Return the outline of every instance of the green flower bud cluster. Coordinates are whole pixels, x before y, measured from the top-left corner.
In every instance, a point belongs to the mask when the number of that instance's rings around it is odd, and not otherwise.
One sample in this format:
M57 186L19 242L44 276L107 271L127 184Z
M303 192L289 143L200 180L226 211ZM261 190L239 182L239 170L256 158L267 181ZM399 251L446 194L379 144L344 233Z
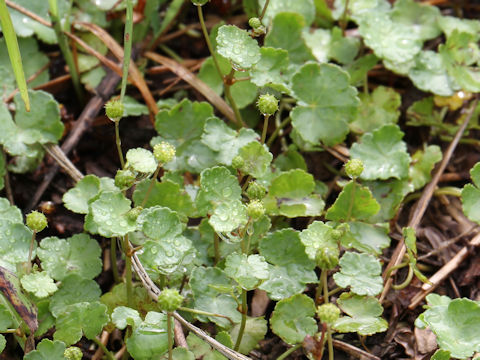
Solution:
M136 179L135 173L128 169L124 169L126 170L118 170L115 176L115 186L123 190L132 187Z
M242 156L238 155L232 159L232 167L235 169L240 169L244 164L244 160Z
M42 213L37 211L32 211L31 213L26 216L26 224L32 231L39 232L43 230L47 225L48 224L46 216Z
M345 165L345 169L346 173L349 177L353 179L359 177L363 171L364 167L363 162L359 159L350 159Z
M263 216L265 212L265 209L262 202L258 200L252 200L247 206L247 215L254 220L256 220Z
M138 206L131 209L127 212L127 218L132 221L136 221L136 220L140 214L144 207Z
M264 94L259 97L259 98L257 102L257 106L259 110L262 114L266 116L273 115L278 109L278 101L274 95L268 94Z
M262 185L255 181L253 181L249 183L249 184L246 192L249 199L254 200L254 199L258 200L262 200L265 197L266 193L266 188Z
M316 263L319 268L323 270L330 270L334 268L338 265L339 259L339 249L337 246L333 246L329 245L321 248L317 250L316 257L315 256Z
M64 352L64 357L69 360L81 360L83 357L83 353L80 348L73 346L66 348Z
M176 150L174 146L167 142L162 141L161 143L155 145L153 151L154 156L157 161L162 164L165 164L170 162L175 158Z
M249 25L252 29L253 35L256 36L260 36L266 33L265 25L264 27L260 19L256 17L253 17L249 19Z
M124 110L124 106L122 102L118 100L109 100L105 105L105 109L107 117L111 120L115 122L115 121L119 121L123 116Z
M324 304L317 307L317 315L321 322L326 324L330 326L331 325L339 318L340 314L340 309L335 305L331 303L326 303L328 304Z
M168 312L172 312L176 310L180 307L182 303L184 298L183 297L176 289L164 289L161 293L158 298L158 303L161 310Z

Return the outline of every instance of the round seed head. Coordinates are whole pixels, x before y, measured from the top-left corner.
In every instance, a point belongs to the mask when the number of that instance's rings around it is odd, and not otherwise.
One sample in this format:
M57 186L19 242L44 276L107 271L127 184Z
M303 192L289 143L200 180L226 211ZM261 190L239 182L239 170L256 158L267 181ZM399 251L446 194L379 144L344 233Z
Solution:
M26 216L26 225L32 230L36 232L40 232L41 231L46 227L47 227L47 219L43 213L36 211L32 211L31 213Z

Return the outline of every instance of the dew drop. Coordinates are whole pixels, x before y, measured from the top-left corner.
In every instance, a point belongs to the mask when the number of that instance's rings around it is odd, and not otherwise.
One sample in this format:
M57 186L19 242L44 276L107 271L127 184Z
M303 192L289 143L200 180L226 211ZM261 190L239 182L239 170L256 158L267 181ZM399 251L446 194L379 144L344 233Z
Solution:
M232 189L229 187L225 187L227 188L224 188L222 192L223 196L228 197L232 195Z
M227 214L223 213L222 212L219 216L220 220L222 221L226 221L228 218Z

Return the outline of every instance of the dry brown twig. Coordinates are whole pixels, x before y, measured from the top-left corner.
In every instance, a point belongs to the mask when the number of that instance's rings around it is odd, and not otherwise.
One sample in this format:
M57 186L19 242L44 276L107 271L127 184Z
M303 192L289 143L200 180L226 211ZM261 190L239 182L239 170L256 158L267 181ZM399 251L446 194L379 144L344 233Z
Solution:
M202 94L208 100L231 122L236 123L236 121L234 113L230 106L217 94L207 85L182 65L171 59L152 52L146 52L144 55L148 58L169 68L174 73Z

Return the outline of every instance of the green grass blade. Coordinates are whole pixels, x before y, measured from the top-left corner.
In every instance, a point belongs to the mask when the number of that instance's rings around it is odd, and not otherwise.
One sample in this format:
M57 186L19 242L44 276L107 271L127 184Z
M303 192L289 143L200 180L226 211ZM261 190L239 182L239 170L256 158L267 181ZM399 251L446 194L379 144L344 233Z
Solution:
M19 90L27 111L30 111L30 105L25 77L22 64L21 56L16 36L11 19L6 6L5 0L0 0L0 21L3 33L6 43L9 56Z

